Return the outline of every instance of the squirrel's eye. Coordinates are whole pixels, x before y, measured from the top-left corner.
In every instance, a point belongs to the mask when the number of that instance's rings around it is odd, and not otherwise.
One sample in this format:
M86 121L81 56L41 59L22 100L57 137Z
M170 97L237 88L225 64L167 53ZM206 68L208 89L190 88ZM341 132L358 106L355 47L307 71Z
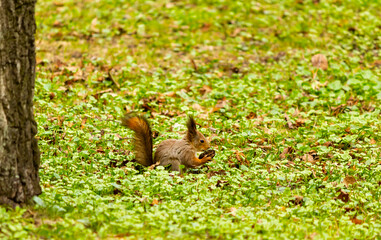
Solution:
M204 140L202 139L199 141L202 143L204 143Z

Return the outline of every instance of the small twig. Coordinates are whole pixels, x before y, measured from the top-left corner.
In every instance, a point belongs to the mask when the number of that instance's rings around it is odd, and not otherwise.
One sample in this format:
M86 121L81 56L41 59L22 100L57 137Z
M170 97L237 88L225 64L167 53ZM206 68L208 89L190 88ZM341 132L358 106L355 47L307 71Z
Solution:
M108 89L99 91L94 94L95 95L99 95L105 93L113 92L111 88Z
M292 129L294 129L294 127L288 115L285 113L285 119L289 128Z
M193 59L191 59L191 62L195 71L198 72L198 68L197 65Z
M318 72L318 69L317 69L313 71L313 79L311 80L315 80L316 77Z
M115 80L111 74L110 70L109 72L108 70L108 76L111 80L116 86L119 90L120 88L120 84L117 82Z

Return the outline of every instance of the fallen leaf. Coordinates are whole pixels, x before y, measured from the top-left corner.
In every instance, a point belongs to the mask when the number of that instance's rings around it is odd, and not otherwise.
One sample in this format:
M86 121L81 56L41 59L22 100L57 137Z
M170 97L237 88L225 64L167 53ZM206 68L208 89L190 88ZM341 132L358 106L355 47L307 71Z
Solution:
M97 27L98 23L98 19L96 18L94 18L91 22L90 26L90 30L95 33L98 33L99 31L99 29Z
M295 150L291 147L286 147L280 155L280 159L285 159L287 154L293 153L294 151Z
M50 100L54 99L56 95L55 94L54 92L51 92L49 95Z
M151 206L158 205L159 203L159 201L155 198L154 198L151 204Z
M232 216L236 216L236 211L238 210L234 207L231 207L229 211Z
M87 121L87 117L84 117L82 120L81 125L81 129L84 129L85 126Z
M307 234L307 239L309 239L313 240L318 234L319 233L314 232L312 233L308 235ZM316 1L317 0L313 1L316 2Z
M257 118L257 114L253 112L250 112L248 116L245 117L248 119L252 119Z
M203 109L203 107L197 103L194 103L192 106L193 110L200 111L204 110Z
M294 126L298 128L304 125L305 123L305 119L300 118L295 121L295 125Z
M276 95L274 98L274 100L285 100L286 97L282 95Z
M344 184L348 189L349 185L356 183L356 179L352 176L349 175L345 177L343 181Z
M207 94L213 90L210 86L205 85L199 89L200 94L203 95Z
M346 103L348 106L352 106L356 105L359 101L360 100L356 98L351 96L347 101Z
M212 113L213 113L220 110L221 109L226 107L227 105L226 97L223 97L223 99L217 101L217 102L216 106L212 109Z
M285 115L285 119L289 128L290 129L294 129L294 127L288 115L286 113Z
M216 184L216 187L222 187L228 185L229 185L227 180L218 180Z
M349 194L342 190L339 190L340 192L339 196L336 197L336 199L338 199L344 202L345 203L349 202L350 199Z
M63 26L63 23L57 20L53 23L53 27L59 28Z
M235 156L238 161L241 165L249 165L250 163L246 158L244 154L244 153L236 151L235 154Z
M344 113L347 109L348 108L346 104L343 104L339 105L335 107L331 107L331 112L333 116L336 116L341 113Z
M298 116L300 113L299 109L297 107L292 115L294 117Z
M304 156L303 154L302 160L306 162L315 163L313 156L309 154L305 154Z
M323 70L327 70L328 68L328 61L325 55L321 54L317 54L313 56L311 60L312 61L312 65L317 68L319 68Z
M375 67L380 67L381 65L381 60L377 60L375 61L374 61L372 65Z
M176 97L176 92L167 92L162 95L164 95L170 97Z
M365 221L355 218L357 217L355 217L351 219L352 223L357 224L361 224Z
M290 200L290 202L296 205L297 205L301 206L303 202L303 196L296 195L295 194L294 199Z
M212 25L211 23L203 23L201 27L201 30L205 32L208 31L209 31L209 30Z
M328 141L323 144L323 145L327 147L332 146L332 142Z
M231 37L235 37L243 30L239 28L235 28L237 29L234 29L233 34L232 32Z
M56 1L54 1L53 4L55 6L60 7L64 6L64 4L60 2Z

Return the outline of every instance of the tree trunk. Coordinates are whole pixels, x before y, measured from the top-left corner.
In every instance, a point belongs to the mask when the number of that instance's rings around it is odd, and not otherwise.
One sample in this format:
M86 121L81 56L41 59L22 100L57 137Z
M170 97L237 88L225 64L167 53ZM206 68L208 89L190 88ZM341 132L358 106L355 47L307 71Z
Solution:
M36 0L0 0L0 203L14 206L27 201L32 197L41 193L41 189L39 183L38 171L40 163L40 154L35 136L37 132L37 125L33 116L33 101L35 78L35 42L34 37L36 26L34 17Z

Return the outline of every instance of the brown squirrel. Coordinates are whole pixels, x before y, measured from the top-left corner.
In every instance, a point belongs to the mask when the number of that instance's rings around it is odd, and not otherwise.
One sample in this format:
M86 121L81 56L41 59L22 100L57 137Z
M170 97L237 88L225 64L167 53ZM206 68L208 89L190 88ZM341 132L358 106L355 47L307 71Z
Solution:
M188 116L187 127L187 133L181 140L173 139L163 140L157 147L156 152L153 159L153 152L152 133L150 125L147 119L143 116L132 113L127 113L122 119L122 124L135 132L134 140L136 161L142 165L154 167L159 165L164 166L171 164L171 171L180 171L180 165L184 165L187 168L195 168L208 162L213 158L215 153L213 150L209 150L200 155L200 159L195 155L199 151L204 151L210 148L210 143L196 128L196 123L192 116Z

